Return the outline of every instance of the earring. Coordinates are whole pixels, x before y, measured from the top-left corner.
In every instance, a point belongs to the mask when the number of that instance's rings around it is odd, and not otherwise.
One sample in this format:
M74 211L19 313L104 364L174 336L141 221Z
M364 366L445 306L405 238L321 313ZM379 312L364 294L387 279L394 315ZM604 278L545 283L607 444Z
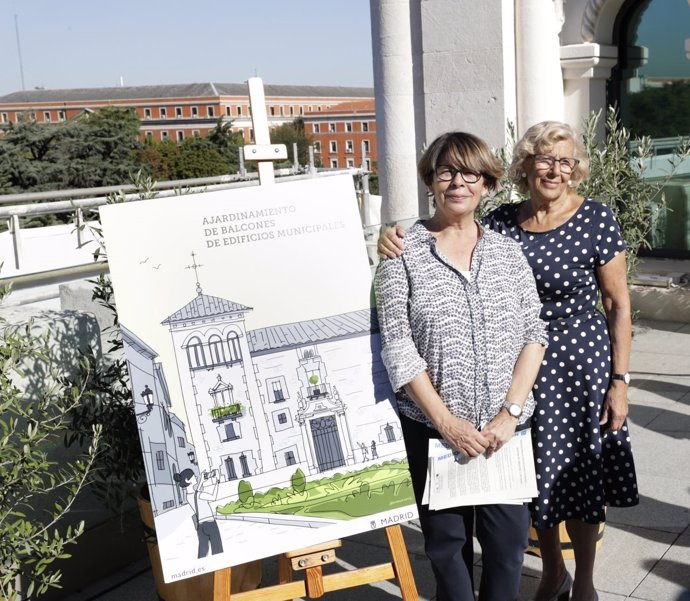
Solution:
M522 171L521 174L521 178L525 179L527 175L526 172Z

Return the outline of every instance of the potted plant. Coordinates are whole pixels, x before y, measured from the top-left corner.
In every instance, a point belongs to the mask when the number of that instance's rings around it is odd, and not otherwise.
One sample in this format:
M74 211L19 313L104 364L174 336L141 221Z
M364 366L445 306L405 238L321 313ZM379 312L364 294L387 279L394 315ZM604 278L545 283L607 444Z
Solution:
M60 373L51 352L55 347L49 334L36 334L32 321L20 326L9 324L0 317L0 463L0 598L10 601L39 596L60 585L61 572L52 564L57 560L69 557L68 549L84 531L83 520L74 525L65 519L93 471L102 431L100 424L89 427L88 446L70 461L57 461L51 454L69 430L72 412L83 402L91 367L86 359L81 365L82 377L72 378ZM9 291L4 288L0 293L0 302Z

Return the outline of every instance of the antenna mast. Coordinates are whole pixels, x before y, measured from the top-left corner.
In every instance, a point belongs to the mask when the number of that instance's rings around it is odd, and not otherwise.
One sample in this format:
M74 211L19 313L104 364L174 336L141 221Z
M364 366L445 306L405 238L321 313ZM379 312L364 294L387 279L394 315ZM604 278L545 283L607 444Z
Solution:
M25 91L25 86L23 68L20 40L18 22L18 16L16 13L14 16L16 39L20 74L22 91Z

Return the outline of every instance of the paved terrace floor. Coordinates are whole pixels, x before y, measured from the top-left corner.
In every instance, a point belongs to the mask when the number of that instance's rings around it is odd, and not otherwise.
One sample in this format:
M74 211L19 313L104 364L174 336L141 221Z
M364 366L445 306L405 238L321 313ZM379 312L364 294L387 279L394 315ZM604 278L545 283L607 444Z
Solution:
M603 542L596 564L595 581L601 601L643 600L648 601L690 601L690 325L657 321L636 323L633 346L630 421L642 504L635 508L609 511ZM75 595L68 596L67 601L158 601L148 562L141 562ZM390 561L384 531L374 531L348 538L337 552L339 569L350 569ZM434 598L434 583L423 549L423 540L418 527L411 523L404 526L403 530L421 601ZM349 601L355 599L370 601L391 601L402 596L394 580L330 593L323 598L332 601ZM524 566L520 601L530 600L538 583L541 560L528 554ZM276 583L276 559L264 561L264 584ZM481 558L476 554L476 579L481 571ZM568 561L568 568L572 572L574 562Z

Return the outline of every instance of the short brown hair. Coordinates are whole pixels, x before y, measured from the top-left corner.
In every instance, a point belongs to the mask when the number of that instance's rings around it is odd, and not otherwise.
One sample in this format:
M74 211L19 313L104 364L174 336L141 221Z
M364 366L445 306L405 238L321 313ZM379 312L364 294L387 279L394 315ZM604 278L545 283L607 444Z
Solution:
M570 180L575 187L587 178L589 171L589 162L585 147L571 126L565 123L556 121L544 121L534 125L529 128L515 146L513 153L513 157L509 170L509 177L523 195L528 193L527 181L523 176L525 169L524 164L533 154L544 154L550 152L556 143L563 141L572 141L574 148L575 158L580 161L571 174Z
M484 178L484 182L489 190L495 190L503 172L502 164L484 141L473 134L462 132L447 132L436 138L427 148L418 162L418 173L420 178L426 186L431 186L435 177L435 173L440 161L447 157L451 167L459 168L463 167L481 173Z

